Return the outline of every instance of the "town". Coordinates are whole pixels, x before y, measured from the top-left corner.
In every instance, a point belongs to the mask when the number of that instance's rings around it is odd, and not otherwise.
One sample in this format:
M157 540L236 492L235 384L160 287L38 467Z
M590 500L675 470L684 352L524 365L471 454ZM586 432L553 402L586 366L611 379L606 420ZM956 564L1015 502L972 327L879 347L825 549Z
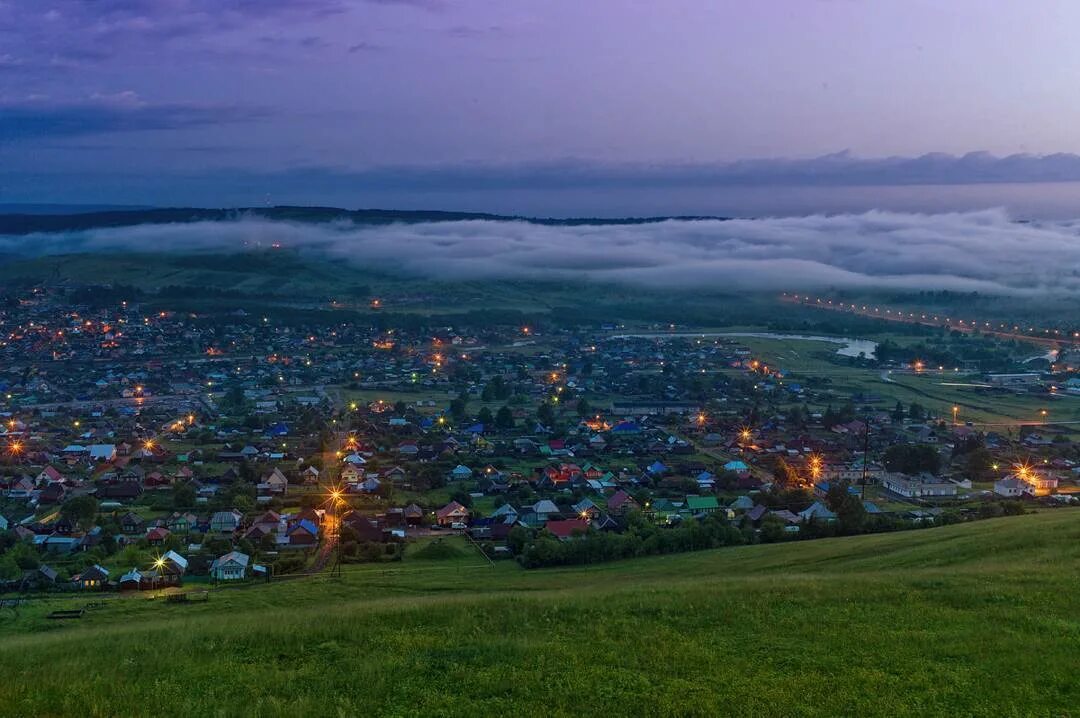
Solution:
M438 326L438 316L395 329L380 322L336 322L267 309L261 315L230 306L226 296L206 313L155 309L107 285L64 286L42 282L11 292L0 310L0 589L16 597L76 592L167 593L331 573L350 563L396 562L465 553L482 562L515 561L526 569L727 546L923 528L1072 504L1079 490L1080 350L1066 339L1051 353L1021 341L927 326L899 336L884 325L874 340L638 323L539 322L535 325ZM374 318L395 300L371 297L367 305Z

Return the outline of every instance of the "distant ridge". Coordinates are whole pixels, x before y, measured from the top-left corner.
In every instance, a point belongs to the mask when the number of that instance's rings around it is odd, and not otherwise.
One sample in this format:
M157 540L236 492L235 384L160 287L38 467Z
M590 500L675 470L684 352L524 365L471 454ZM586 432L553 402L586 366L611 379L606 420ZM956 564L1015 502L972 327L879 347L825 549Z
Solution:
M153 209L152 205L89 204L31 203L0 203L0 215L18 214L31 215L68 215L101 212L146 210Z
M132 226L143 224L183 223L236 220L245 217L255 217L278 221L309 222L351 221L356 224L381 225L387 224L476 220L503 221L519 221L556 226L639 224L660 222L668 220L727 219L722 217L697 217L675 216L611 218L536 218L468 212L370 209L351 210L329 207L282 206L216 209L198 208L161 208L110 210L70 213L4 212L5 207L0 204L0 235L22 235L41 232L49 233Z

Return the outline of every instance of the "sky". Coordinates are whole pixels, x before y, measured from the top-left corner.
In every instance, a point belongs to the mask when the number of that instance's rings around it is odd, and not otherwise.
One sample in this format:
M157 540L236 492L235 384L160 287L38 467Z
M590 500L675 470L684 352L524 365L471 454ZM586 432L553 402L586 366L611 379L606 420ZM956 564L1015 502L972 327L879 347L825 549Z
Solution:
M798 214L824 212L973 210L1000 205L1022 216L1080 217L1080 145L1080 93L1076 92L1080 3L1070 0L664 0L0 0L0 203L89 203L223 206L285 204L477 210L536 215Z

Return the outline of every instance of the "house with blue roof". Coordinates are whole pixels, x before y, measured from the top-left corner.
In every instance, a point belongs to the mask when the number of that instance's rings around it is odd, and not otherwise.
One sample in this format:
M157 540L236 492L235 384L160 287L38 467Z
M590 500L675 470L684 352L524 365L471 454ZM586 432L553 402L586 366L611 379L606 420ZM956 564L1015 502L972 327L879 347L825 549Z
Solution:
M815 520L825 522L834 522L837 518L837 514L828 509L822 502L815 502L797 514L804 521L808 521Z
M450 477L454 480L466 480L470 478L473 472L469 467L460 464L450 471Z

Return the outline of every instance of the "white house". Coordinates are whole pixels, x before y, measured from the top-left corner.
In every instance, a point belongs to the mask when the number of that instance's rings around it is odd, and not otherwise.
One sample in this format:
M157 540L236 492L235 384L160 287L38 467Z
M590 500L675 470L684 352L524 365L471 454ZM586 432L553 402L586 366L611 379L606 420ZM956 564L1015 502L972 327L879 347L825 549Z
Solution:
M1031 491L1031 485L1012 476L1004 478L995 481L994 488L994 493L1003 497L1014 498L1028 495Z
M217 580L240 580L246 577L248 567L250 559L247 555L236 551L232 551L214 560L210 568L210 573L213 578Z
M925 497L955 497L958 492L957 484L924 473L917 476L893 473L887 473L882 479L882 485L887 489L897 494L908 498Z
M264 477L256 487L261 493L265 493L279 495L286 495L288 487L288 481L284 474L276 467L271 473Z

